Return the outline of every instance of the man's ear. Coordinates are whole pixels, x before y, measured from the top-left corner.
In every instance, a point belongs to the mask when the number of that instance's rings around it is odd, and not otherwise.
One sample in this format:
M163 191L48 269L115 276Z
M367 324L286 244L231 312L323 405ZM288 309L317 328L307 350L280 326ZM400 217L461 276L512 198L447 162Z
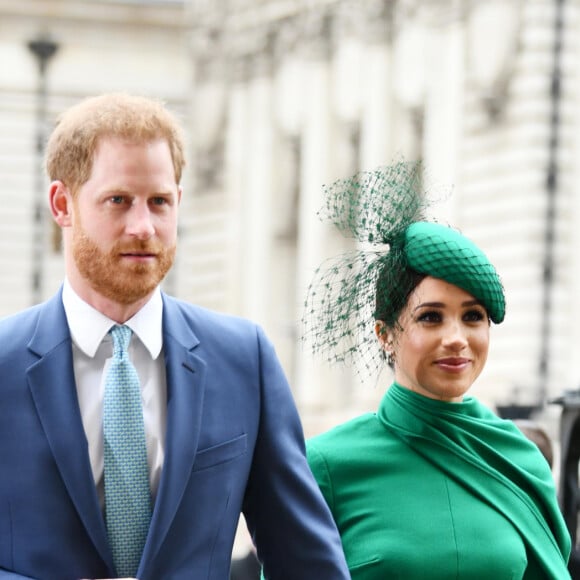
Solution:
M57 180L51 183L49 189L49 207L55 221L61 228L72 226L73 202L72 195L63 182Z

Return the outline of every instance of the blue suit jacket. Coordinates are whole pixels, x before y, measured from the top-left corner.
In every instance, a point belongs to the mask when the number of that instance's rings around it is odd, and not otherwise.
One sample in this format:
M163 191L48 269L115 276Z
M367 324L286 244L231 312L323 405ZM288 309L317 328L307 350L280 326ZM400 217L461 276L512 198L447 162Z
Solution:
M140 580L227 580L231 553L240 511L244 512L269 579L338 580L349 577L336 527L307 465L304 454L303 433L291 393L273 349L260 328L248 321L207 311L164 295L163 339L168 391L167 426L165 459L152 521L138 574ZM94 482L75 387L70 335L60 293L47 302L0 321L0 579L23 578L66 580L115 577L112 559Z

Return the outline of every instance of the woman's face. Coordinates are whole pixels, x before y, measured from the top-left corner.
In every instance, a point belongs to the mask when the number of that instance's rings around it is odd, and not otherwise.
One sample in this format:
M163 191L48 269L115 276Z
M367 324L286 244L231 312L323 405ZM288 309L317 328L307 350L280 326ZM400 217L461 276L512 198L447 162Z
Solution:
M411 294L399 318L397 327L381 332L381 323L377 323L377 334L385 349L393 353L394 361L395 380L398 384L427 397L444 401L456 402L460 401L481 372L486 361L489 347L489 320L486 310L472 295L457 287L442 280L426 276Z

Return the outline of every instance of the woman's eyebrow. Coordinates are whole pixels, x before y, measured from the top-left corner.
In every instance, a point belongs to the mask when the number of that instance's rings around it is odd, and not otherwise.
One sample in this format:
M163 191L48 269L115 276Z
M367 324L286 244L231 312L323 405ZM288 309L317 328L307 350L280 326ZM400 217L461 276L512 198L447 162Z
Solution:
M445 307L445 302L440 302L435 301L433 302L427 302L421 303L414 308L413 311L423 308L441 308ZM462 307L467 307L479 305L483 305L480 301L476 299L465 301L462 303Z
M439 308L443 308L446 304L442 302L423 302L425 303L421 303L414 308L413 311L415 311L421 308L429 307L434 308L432 307Z

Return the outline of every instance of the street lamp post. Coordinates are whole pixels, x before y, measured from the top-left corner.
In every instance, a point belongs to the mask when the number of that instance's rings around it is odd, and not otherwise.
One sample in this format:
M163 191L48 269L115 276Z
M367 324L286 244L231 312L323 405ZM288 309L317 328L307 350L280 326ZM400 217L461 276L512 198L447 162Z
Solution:
M28 48L36 58L38 66L38 76L36 98L36 128L34 189L33 204L32 276L32 300L34 304L41 301L43 297L43 280L42 271L45 243L44 229L45 223L43 170L42 165L46 135L47 111L47 70L49 62L58 49L58 44L46 37L41 37L28 43Z

